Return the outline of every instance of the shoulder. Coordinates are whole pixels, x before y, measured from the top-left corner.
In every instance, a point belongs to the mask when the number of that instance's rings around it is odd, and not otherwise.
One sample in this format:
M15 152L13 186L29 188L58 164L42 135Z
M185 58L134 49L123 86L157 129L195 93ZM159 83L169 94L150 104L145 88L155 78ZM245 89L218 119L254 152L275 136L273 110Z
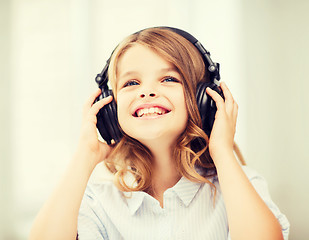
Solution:
M103 181L99 183L94 183L90 182L87 186L83 197L79 211L79 219L85 218L89 223L89 219L94 222L99 223L102 225L110 218L108 216L115 214L116 210L119 209L126 210L126 202L121 191L114 185L112 181Z
M95 183L89 182L86 188L81 205L79 210L78 223L78 231L79 239L108 239L107 229L106 227L108 223L108 215L106 211L105 202L108 197L109 196L113 198L117 195L117 190L113 183L109 181L105 181L100 183Z
M288 237L290 225L288 220L284 214L282 213L278 207L273 201L271 197L270 193L268 189L268 185L266 179L255 170L247 166L242 166L242 168L251 183L257 192L264 201L269 208L271 210L278 220L282 228L282 232L285 239L289 238Z
M257 184L262 184L262 182L265 186L263 187L267 187L267 183L265 178L256 170L248 166L242 166L242 168L244 172L248 178L251 183L255 186Z
M249 180L257 192L263 199L265 201L271 201L271 198L269 193L267 181L266 180L259 172L252 168L247 166L242 166L242 168Z
M254 169L248 166L242 166L242 168L245 173L249 179L250 180L254 180L256 178L262 178L262 176Z
M242 166L243 171L244 171L248 178L251 183L260 196L265 200L266 198L270 200L270 196L268 188L268 184L266 180L259 172L252 168L247 166Z
M121 196L121 192L116 188L112 181L103 181L99 183L88 182L84 195L83 201L92 202L102 201L103 199L110 198L117 198Z

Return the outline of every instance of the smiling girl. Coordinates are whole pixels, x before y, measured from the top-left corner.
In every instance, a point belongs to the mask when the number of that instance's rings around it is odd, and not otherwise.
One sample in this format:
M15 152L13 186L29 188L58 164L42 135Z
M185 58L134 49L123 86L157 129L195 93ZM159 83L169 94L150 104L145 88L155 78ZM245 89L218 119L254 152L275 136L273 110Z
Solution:
M101 89L92 94L84 106L81 135L77 150L63 178L36 218L29 239L75 239L77 235L79 239L257 239L288 239L289 222L271 200L264 179L252 170L239 164L233 150L238 107L225 83L220 84L225 100L214 90L207 88L207 94L215 101L217 112L210 136L203 131L202 122L197 103L196 94L198 83L209 81L209 74L206 69L201 54L193 44L177 33L167 28L150 28L131 35L118 45L112 55L109 65L108 74L117 108L118 120L122 135L119 142L109 145L98 140L96 125L98 112L114 99L110 96L94 102L101 93ZM114 182L104 181L94 184L88 181L96 165L103 161L114 176Z

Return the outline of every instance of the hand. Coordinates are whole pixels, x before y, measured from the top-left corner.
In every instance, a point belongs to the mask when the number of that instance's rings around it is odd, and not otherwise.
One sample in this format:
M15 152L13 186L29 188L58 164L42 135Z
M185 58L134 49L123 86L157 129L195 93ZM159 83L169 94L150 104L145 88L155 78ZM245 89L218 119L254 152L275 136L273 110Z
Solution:
M112 101L112 96L107 97L95 103L94 104L94 100L98 97L102 90L98 89L92 94L86 102L83 108L83 115L81 131L78 147L78 153L88 157L86 161L91 160L94 166L103 160L107 158L108 154L110 153L111 147L105 143L98 140L96 124L97 124L97 118L96 116L100 109L104 106Z
M209 151L212 158L216 165L216 160L223 156L233 153L233 149L234 137L236 129L236 124L238 112L238 105L234 100L232 95L225 83L221 83L220 86L223 92L226 101L215 91L209 88L206 89L206 91L212 98L216 104L217 110L213 127L210 135L209 142Z

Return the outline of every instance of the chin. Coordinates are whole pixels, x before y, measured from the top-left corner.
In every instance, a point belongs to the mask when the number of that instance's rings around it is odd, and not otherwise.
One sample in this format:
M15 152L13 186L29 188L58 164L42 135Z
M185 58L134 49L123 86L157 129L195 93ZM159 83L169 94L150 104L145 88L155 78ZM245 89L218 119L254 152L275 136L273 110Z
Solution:
M140 129L135 131L131 128L130 131L126 132L126 134L142 143L142 144L146 145L155 144L173 144L176 140L181 134L184 130L182 129L179 131L154 131L154 129L151 131L144 130Z
M150 144L158 142L164 144L173 144L177 139L184 131L187 125L187 119L181 120L180 116L177 120L173 119L160 119L152 121L140 121L138 122L134 119L132 122L130 118L125 119L127 121L120 121L123 120L121 117L119 122L122 129L127 135L133 138L146 145L150 145Z

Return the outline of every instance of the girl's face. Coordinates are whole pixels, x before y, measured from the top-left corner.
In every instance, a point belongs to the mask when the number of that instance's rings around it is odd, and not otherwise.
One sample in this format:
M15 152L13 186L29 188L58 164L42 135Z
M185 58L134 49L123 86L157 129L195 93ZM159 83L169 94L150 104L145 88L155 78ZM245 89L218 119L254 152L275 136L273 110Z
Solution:
M168 142L172 144L186 128L188 117L185 101L183 85L181 76L172 64L168 62L149 48L148 48L137 43L127 50L120 58L118 62L117 81L117 97L118 117L119 123L124 132L130 136L145 144L153 140L160 140L163 144Z

